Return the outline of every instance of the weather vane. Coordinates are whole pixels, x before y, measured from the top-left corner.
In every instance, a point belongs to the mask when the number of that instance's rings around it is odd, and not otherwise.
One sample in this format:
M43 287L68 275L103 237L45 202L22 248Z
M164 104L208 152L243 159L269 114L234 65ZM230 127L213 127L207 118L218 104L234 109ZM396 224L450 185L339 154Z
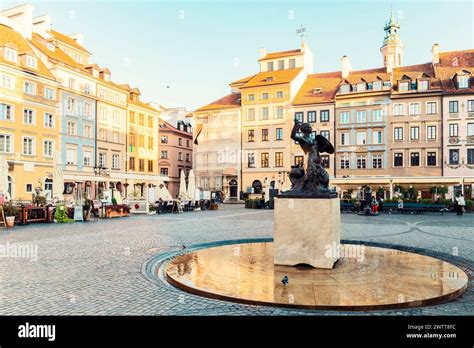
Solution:
M302 41L307 35L307 33L306 28L301 25L299 29L296 30L297 35L299 36Z

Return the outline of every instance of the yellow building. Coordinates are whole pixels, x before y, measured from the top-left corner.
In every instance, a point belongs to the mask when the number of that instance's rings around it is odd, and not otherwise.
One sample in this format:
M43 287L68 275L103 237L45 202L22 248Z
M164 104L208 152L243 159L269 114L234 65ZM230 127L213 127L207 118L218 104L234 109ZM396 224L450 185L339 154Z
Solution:
M58 113L58 85L52 74L34 52L28 41L31 37L31 31L25 31L21 24L23 17L31 15L31 9L30 5L23 5L0 13L0 153L6 156L9 166L9 191L12 198L22 200L31 200L33 191L37 188L52 190L52 175L54 167L54 158L60 147L59 135L60 125L60 117Z
M303 84L308 74L312 72L312 53L303 42L301 48L296 50L268 53L262 50L259 61L261 71L253 76L231 83L232 89L241 91L242 121L242 191L252 193L261 193L265 185L272 187L280 187L289 185L287 174L291 168L291 145L290 133L293 122L290 104Z

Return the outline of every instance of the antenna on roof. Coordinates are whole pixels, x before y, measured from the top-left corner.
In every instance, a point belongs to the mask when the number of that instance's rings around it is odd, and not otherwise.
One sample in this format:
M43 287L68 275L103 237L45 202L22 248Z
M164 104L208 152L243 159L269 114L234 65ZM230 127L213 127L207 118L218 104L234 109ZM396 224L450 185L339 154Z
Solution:
M296 30L296 34L300 37L301 41L304 41L304 37L305 38L307 37L307 33L306 28L301 25L299 29Z

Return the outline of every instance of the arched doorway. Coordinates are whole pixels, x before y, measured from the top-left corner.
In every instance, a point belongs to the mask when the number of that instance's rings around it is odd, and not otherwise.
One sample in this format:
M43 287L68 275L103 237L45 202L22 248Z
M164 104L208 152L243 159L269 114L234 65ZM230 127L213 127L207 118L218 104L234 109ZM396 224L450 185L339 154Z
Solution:
M257 194L261 194L262 192L262 185L261 181L257 180L256 180L252 182L253 193Z
M236 198L237 196L237 188L238 188L237 184L237 180L233 179L232 178L229 182L229 194L230 198Z

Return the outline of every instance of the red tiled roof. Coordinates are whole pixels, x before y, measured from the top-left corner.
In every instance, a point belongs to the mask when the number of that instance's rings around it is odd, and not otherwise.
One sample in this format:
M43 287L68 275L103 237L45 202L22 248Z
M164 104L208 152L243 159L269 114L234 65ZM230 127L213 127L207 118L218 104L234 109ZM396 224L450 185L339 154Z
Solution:
M348 77L344 79L351 84L356 84L362 82L366 82L368 83L376 81L380 79L384 81L390 81L390 75L391 74L387 73L385 66L384 68L370 69L365 70L351 71Z
M341 76L341 72L331 72L329 73L320 73L309 75L295 97L292 103L294 105L304 105L330 102L334 100L335 95L342 80ZM316 92L315 89L320 89L320 92Z
M439 66L448 67L474 67L474 49L469 50L463 50L444 52L440 52L440 61Z
M395 92L398 88L398 81L408 78L413 81L415 81L420 78L428 78L430 82L429 87L430 90L440 89L441 85L440 81L435 71L432 63L421 64L415 65L398 67L393 69L393 85Z
M296 49L294 50L281 51L277 52L268 53L262 58L258 60L260 61L264 60L280 58L289 56L300 55L304 53L300 50L302 49Z
M211 103L197 109L195 110L198 111L205 111L218 109L239 108L241 104L241 94L239 93L233 93L216 100Z
M287 69L262 72L257 74L241 87L242 88L265 86L283 84L291 82L302 70L303 68L299 68Z

